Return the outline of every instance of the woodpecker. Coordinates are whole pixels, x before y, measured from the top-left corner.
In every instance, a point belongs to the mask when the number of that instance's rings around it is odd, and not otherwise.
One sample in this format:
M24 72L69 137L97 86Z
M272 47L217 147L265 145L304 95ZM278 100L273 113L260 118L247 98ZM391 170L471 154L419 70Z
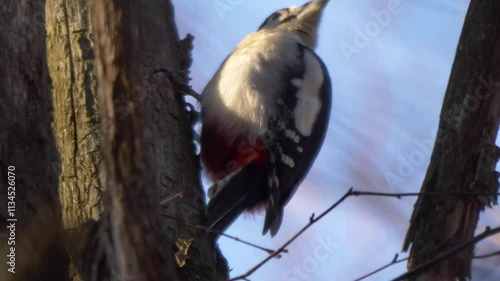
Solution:
M279 10L268 17L256 32L246 37L225 60L201 93L201 159L207 175L215 182L209 191L210 200L207 209L208 225L211 229L222 232L243 212L266 210L262 236L269 232L273 238L280 228L285 207L310 169L322 145L327 130L331 105L331 84L326 66L314 51L317 43L318 28L321 16L329 0L315 0L298 7L292 7Z

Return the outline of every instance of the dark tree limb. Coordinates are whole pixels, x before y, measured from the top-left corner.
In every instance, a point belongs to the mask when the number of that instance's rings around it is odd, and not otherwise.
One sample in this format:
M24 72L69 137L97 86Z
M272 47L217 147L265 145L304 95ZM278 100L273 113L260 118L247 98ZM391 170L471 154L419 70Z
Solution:
M494 170L500 154L495 144L500 118L500 0L473 0L470 5L465 21L452 70L441 113L438 134L427 173L420 192L463 192L496 193L498 189L498 174ZM410 270L423 264L434 258L436 254L456 247L473 238L480 212L486 207L497 203L497 196L421 197L417 200L403 247L405 251L411 248L408 266ZM411 278L411 280L465 280L471 276L471 260L473 256L473 246L441 262L436 266Z
M171 1L159 0L148 0L146 1L137 1L137 15L140 23L138 29L140 41L140 77L143 85L135 90L139 94L135 100L148 108L142 115L145 121L146 143L154 178L153 185L159 194L162 202L180 192L183 196L161 205L161 214L182 219L194 225L204 224L205 208L205 195L200 182L200 165L195 153L196 149L194 144L192 127L183 96L179 87L188 85L187 75L181 75L184 80L181 85L174 83L168 74L157 71L164 68L170 73L188 74L188 69L190 62L191 41L190 37L180 43L175 23L174 10ZM187 255L180 261L186 263L181 267L174 259L168 262L175 264L175 272L181 280L223 280L227 278L228 270L225 260L214 246L206 232L161 216L161 225L171 248L176 252L170 258L178 257L186 251ZM191 240L189 248L180 250L178 245Z
M161 226L159 216L159 197L153 186L153 176L150 156L146 151L143 114L145 106L137 101L139 93L134 90L142 86L139 71L140 60L139 55L140 50L137 8L137 1L129 0L117 1L94 1L97 55L98 81L100 93L101 123L103 134L103 154L107 188L104 198L105 215L101 227L99 239L104 249L107 266L112 273L111 280L140 280L144 281L171 280L178 279L173 274L173 264L168 262L168 249Z
M178 95L166 75L156 72L157 69L167 69L173 72L185 71L187 66L179 57L180 49L173 16L173 8L168 0L131 1L106 3L94 2L96 31L97 61L101 99L102 128L104 137L103 145L108 192L104 200L106 212L103 220L99 222L101 238L96 248L109 246L104 257L109 266L106 270L125 275L135 274L146 280L164 280L165 271L169 280L223 280L227 278L227 267L224 259L214 247L205 231L163 218L160 214L178 217L192 224L202 224L205 210L204 195L200 182L199 165L195 153L191 128L182 95ZM135 266L123 267L119 262L123 251L131 251L126 261ZM178 193L183 193L175 200L167 200Z

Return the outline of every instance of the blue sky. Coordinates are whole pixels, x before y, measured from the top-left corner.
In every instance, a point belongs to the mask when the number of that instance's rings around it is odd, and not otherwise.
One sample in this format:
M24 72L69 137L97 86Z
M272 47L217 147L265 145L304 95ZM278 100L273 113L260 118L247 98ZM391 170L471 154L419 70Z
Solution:
M418 192L427 168L438 123L438 119L456 47L469 1L463 0L368 0L336 1L332 0L323 17L317 51L329 69L333 86L333 104L329 130L322 150L311 172L285 210L284 222L278 235L273 239L261 236L263 216L242 216L226 233L273 249L277 248L304 225L313 212L318 214L327 208L351 187L361 190L388 192ZM391 261L395 254L400 252L415 199L362 198L351 198L310 229L288 248L290 252L279 259L270 262L249 278L255 281L280 280L353 280ZM173 0L180 36L190 33L195 36L191 73L193 89L200 92L223 60L245 35L255 31L265 18L277 9L294 5L302 5L305 1L291 0L266 1L262 0ZM232 269L232 276L242 274L264 258L267 254L241 244L222 238L218 242ZM500 258L493 258L476 263L473 280L493 280L490 270L500 265ZM405 271L405 264L401 263L365 280L390 280ZM496 208L485 211L478 228L481 232L486 225L499 225L500 213ZM480 254L495 250L500 241L500 236L479 245L476 252Z

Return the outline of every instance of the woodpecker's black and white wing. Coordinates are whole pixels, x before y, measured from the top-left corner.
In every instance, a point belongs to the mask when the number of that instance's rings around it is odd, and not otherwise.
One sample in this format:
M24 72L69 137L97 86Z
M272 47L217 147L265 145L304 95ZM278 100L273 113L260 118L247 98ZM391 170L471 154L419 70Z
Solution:
M266 201L266 216L263 230L263 234L270 232L273 237L280 228L283 217L283 209L293 195L311 167L323 143L328 125L331 102L331 85L328 71L321 59L312 50L297 42L301 65L289 65L279 83L284 86L276 101L276 114L269 119L269 128L274 128L266 133L269 140L270 169L268 175L267 183L268 187L268 197Z

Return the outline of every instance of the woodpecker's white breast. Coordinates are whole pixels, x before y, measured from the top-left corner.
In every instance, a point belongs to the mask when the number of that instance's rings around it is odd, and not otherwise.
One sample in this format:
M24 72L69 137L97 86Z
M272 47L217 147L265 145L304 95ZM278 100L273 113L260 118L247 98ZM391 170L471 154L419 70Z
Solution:
M228 134L238 135L243 132L254 136L264 133L268 125L269 118L276 113L275 102L282 90L284 82L281 75L290 67L295 67L293 62L302 63L298 61L300 56L298 44L304 45L303 41L296 34L283 30L262 30L246 37L225 61L203 91L201 104L206 120L217 122L219 129ZM314 94L299 92L298 114L305 120L297 123L300 132L310 132L311 123L318 110ZM301 82L308 87L318 79L314 78L312 82ZM317 67L312 62L311 67Z

